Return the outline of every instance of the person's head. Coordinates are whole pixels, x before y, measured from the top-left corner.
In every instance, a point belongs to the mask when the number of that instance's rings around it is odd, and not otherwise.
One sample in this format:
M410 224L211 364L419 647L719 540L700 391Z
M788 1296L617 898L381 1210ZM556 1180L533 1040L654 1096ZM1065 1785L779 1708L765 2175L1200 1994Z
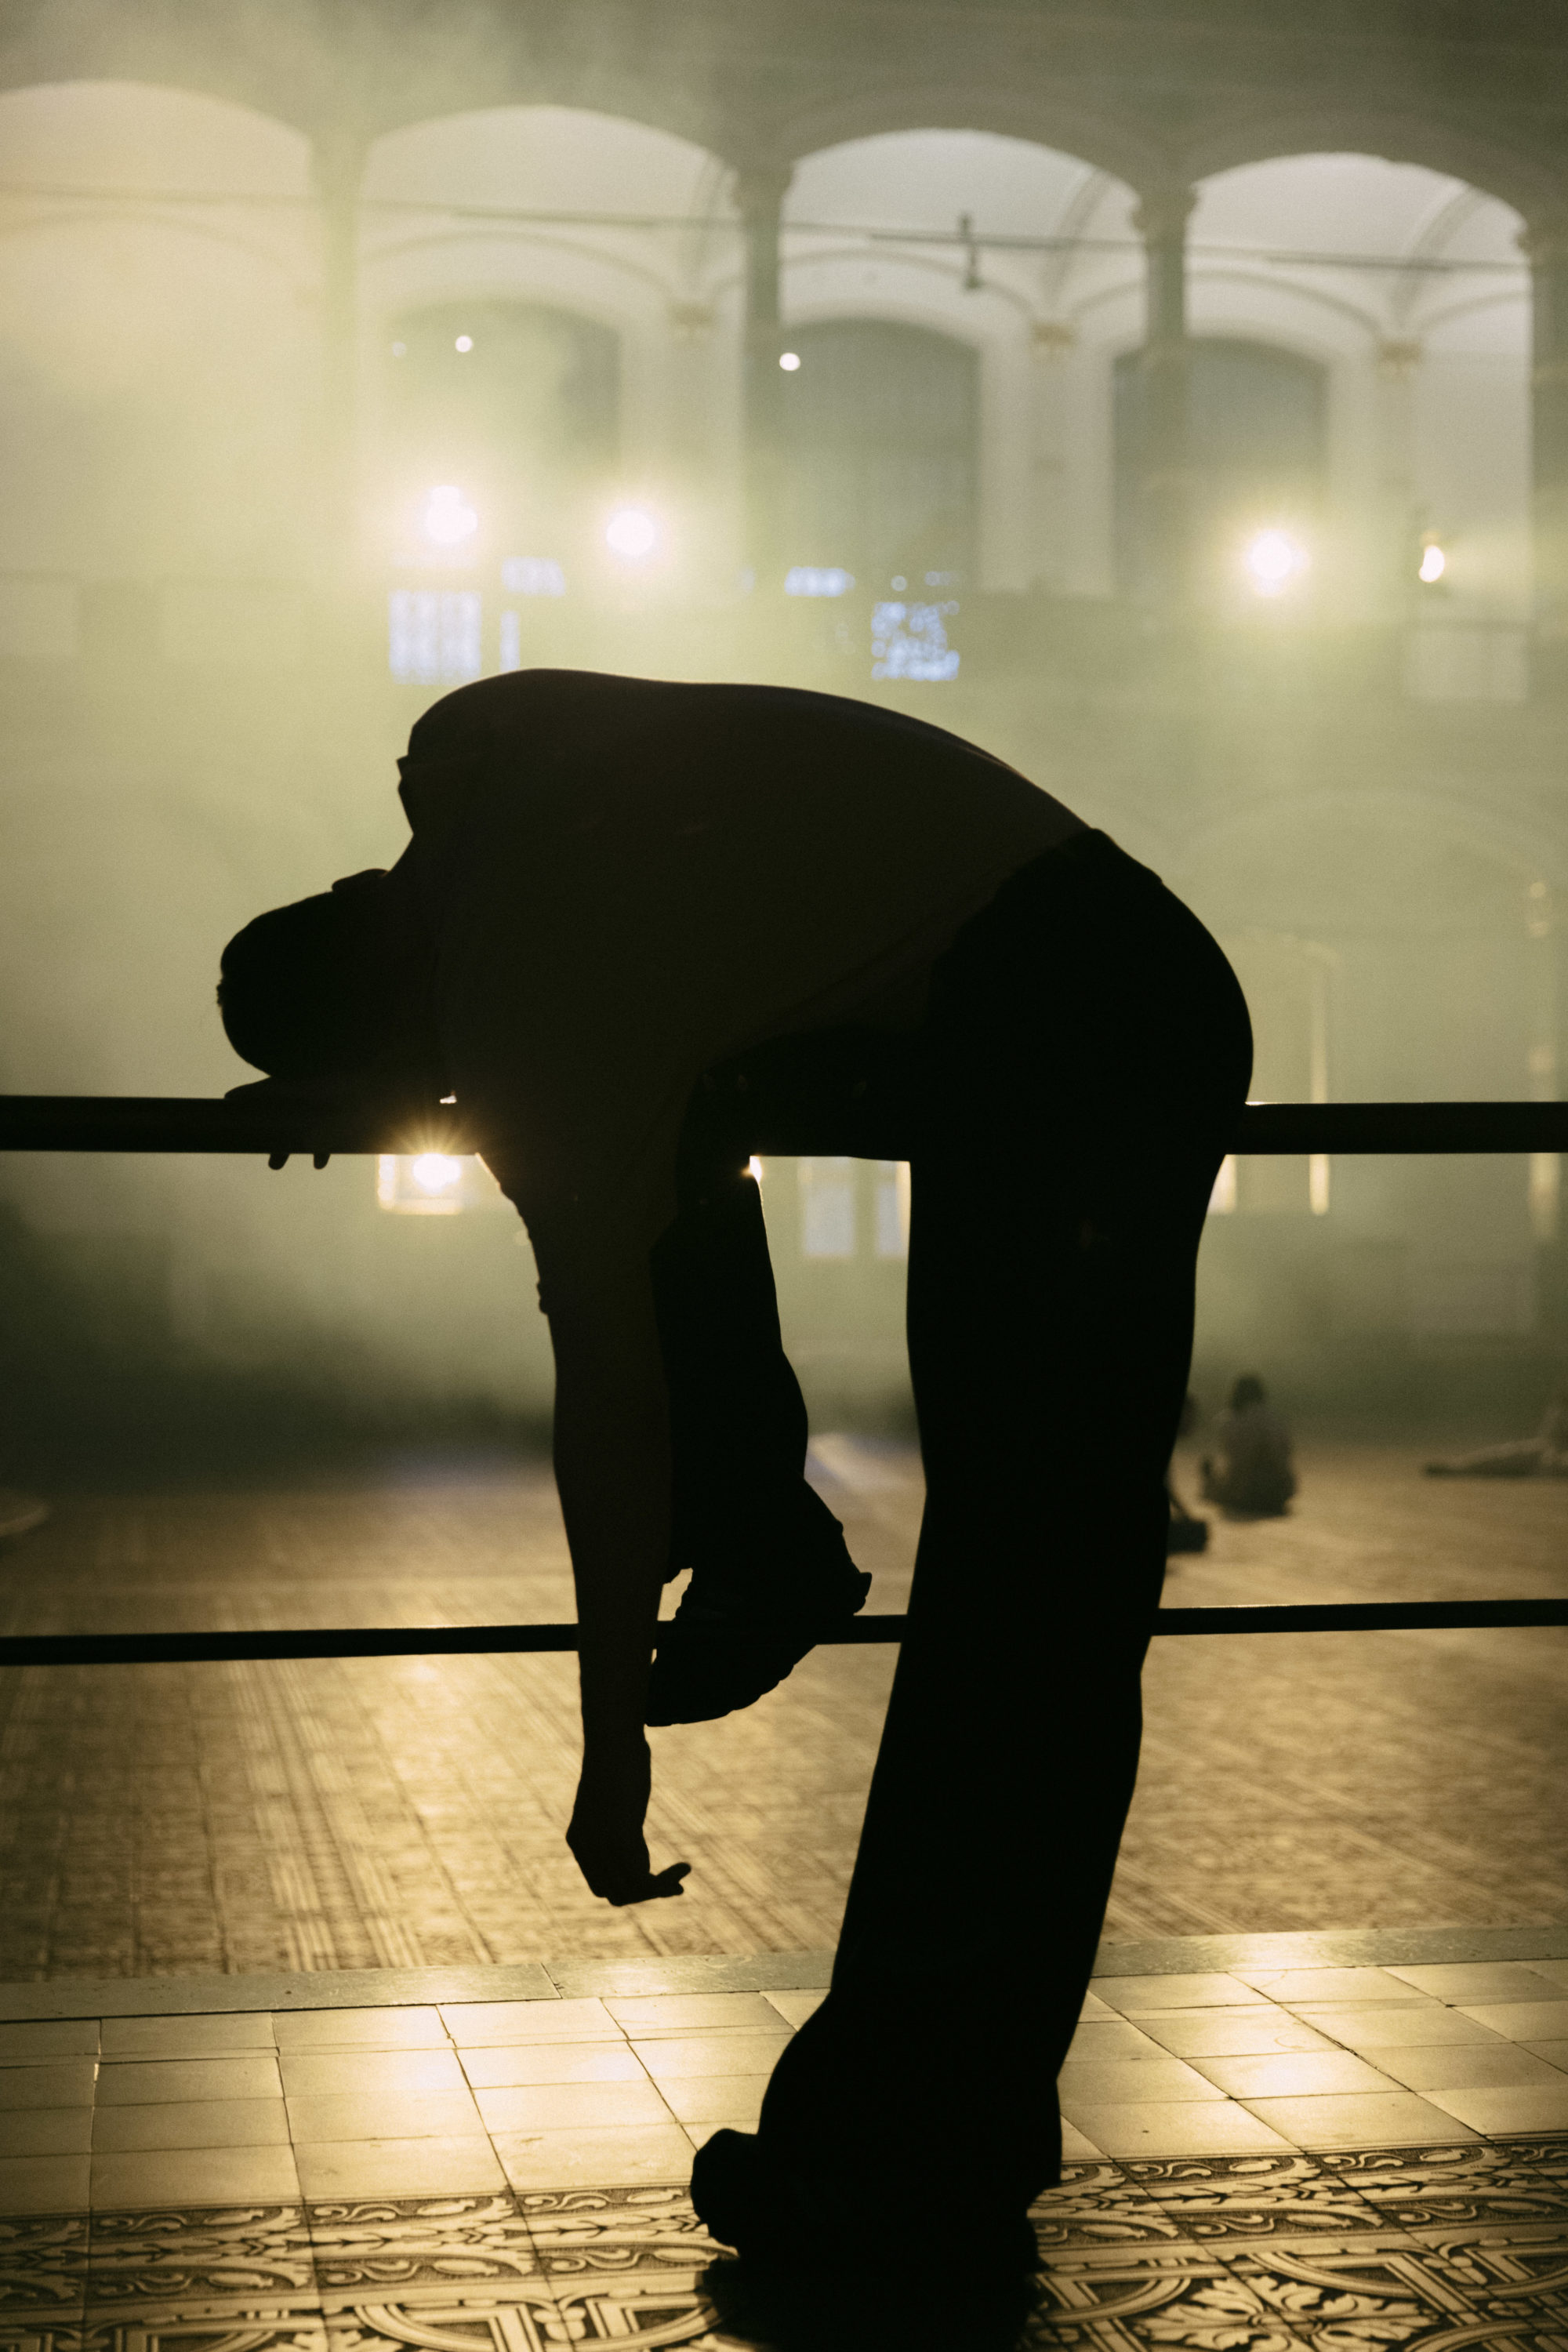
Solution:
M243 928L222 950L217 997L226 1034L238 1056L270 1076L293 1080L331 1079L364 1070L381 1060L396 1041L403 1016L397 957L388 952L377 871L349 877L326 892L268 911Z
M1263 1403L1266 1399L1266 1391L1262 1381L1255 1375L1241 1375L1234 1384L1229 1402L1231 1410L1237 1412Z

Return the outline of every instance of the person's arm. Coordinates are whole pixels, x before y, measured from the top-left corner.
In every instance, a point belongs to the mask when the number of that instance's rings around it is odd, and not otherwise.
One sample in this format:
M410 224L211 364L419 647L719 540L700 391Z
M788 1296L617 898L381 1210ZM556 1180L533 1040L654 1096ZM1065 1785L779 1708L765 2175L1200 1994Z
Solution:
M669 1537L671 1475L668 1402L646 1252L620 1263L588 1263L587 1252L547 1253L542 1288L556 1360L554 1465L577 1592L584 1741L583 1769L567 1842L592 1890L616 1906L680 1892L688 1864L651 1872L643 1828L650 1785L650 1760L644 1726L649 1668Z

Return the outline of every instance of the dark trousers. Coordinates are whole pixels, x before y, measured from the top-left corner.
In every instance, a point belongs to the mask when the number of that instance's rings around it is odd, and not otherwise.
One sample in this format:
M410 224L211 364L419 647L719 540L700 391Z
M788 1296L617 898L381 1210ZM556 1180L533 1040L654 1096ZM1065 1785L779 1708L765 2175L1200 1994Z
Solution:
M752 1400L762 1419L709 1492L728 1495L764 1461L778 1496L800 1482L805 1418L781 1352L756 1194L712 1143L731 1105L754 1138L810 1128L813 1148L910 1158L913 1173L908 1340L928 1493L910 1610L828 1999L780 2060L763 2109L760 2147L781 2200L816 2235L848 2213L919 2236L938 2150L945 2231L963 2205L975 2228L1016 2216L1060 2165L1055 2080L1082 2004L1135 1774L1141 1727L1139 1675L1163 1576L1168 1505L1163 1483L1190 1368L1195 1260L1208 1195L1248 1083L1251 1041L1243 998L1222 954L1189 911L1101 835L1086 835L1030 865L960 935L938 966L923 1028L903 1047L861 1039L786 1041L719 1074L693 1108L691 1160L749 1197L705 1260L695 1181L662 1251L678 1471L689 1520L716 1465L674 1325L707 1321L730 1340L724 1427ZM678 1309L667 1269L679 1258L688 1293Z

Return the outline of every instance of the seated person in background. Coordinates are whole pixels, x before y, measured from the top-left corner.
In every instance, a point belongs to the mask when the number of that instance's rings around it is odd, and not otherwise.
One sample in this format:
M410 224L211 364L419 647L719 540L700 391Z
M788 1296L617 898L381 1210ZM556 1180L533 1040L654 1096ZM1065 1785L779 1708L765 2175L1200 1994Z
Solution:
M1228 1517L1254 1517L1283 1515L1297 1488L1289 1431L1280 1417L1268 1405L1264 1385L1256 1375L1244 1375L1235 1382L1228 1407L1217 1421L1218 1462L1205 1456L1202 1465L1202 1497L1220 1506Z
M1568 1477L1568 1381L1560 1381L1549 1399L1540 1426L1534 1437L1482 1448L1449 1460L1427 1463L1425 1469L1427 1475L1518 1477L1536 1475Z

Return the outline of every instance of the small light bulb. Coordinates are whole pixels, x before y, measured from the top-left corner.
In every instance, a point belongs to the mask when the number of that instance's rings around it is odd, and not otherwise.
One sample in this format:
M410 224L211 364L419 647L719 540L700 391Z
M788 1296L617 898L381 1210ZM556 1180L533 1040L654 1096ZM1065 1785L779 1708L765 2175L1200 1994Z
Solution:
M1306 568L1308 559L1305 551L1284 531L1270 529L1258 534L1247 548L1245 562L1256 593L1268 596L1280 593L1295 573Z
M605 541L614 553L626 560L639 560L651 552L658 535L654 519L642 509L627 508L617 511L611 517L605 532Z
M1440 545L1430 541L1423 546L1418 573L1419 581L1430 584L1443 578L1447 564L1446 554Z
M802 362L800 355L793 351L787 351L780 354L778 362L780 369L787 373L794 373L800 369Z
M455 348L458 353L468 353L474 348L473 340L468 334L461 334L456 338Z
M467 503L459 488L454 485L434 486L428 492L424 522L426 534L438 545L454 546L471 537L478 528L479 518L474 509Z

